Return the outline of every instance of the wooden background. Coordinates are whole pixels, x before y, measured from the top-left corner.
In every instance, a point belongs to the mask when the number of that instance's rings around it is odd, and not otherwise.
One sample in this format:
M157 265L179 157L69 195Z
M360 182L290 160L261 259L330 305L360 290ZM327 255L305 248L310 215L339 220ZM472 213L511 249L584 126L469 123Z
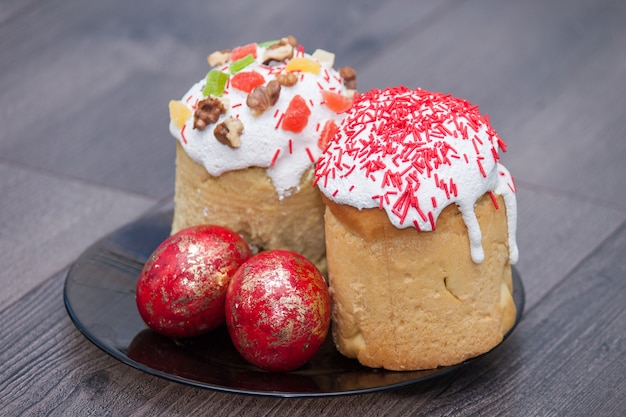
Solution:
M205 1L156 1L0 0L0 416L40 416L337 415L350 416L415 415L626 416L626 167L626 2L620 0L438 1L391 0L290 2L281 0L213 2ZM168 132L168 100L178 98L207 72L206 55L215 50L278 37L292 33L310 51L320 47L337 53L336 65L356 67L359 91L401 84L452 93L477 103L509 146L502 160L516 177L518 187L520 260L518 267L526 288L526 307L520 327L495 353L458 372L430 382L373 394L307 399L282 399L221 393L182 385L144 374L113 359L86 340L73 325L63 306L62 288L69 265L95 240L151 210L172 203L174 170L174 143Z

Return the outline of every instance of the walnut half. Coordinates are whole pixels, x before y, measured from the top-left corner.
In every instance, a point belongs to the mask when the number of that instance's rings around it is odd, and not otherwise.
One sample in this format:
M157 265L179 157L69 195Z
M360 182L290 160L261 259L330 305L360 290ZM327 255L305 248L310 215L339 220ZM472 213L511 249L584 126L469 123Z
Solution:
M250 107L252 114L258 117L266 110L274 105L280 96L281 86L279 82L275 80L271 80L265 85L257 86L248 94L246 102L247 106Z
M243 123L238 118L228 117L224 122L220 123L215 127L214 131L214 135L219 142L223 144L227 145L232 148L239 148L241 145L241 140L240 136L243 131L244 127Z
M203 100L199 101L196 109L194 113L194 128L203 131L207 125L217 122L221 114L225 114L226 110L220 99L210 97Z
M344 80L344 84L347 89L354 90L356 89L356 72L352 67L346 66L347 67L340 68L339 71L340 75L343 79Z
M284 72L276 75L276 79L280 85L288 87L290 87L294 85L298 82L298 76L293 72Z
M287 59L291 59L294 53L294 49L297 45L297 40L292 36L282 38L279 42L268 47L265 52L263 58L263 63L266 65L273 61L281 62Z

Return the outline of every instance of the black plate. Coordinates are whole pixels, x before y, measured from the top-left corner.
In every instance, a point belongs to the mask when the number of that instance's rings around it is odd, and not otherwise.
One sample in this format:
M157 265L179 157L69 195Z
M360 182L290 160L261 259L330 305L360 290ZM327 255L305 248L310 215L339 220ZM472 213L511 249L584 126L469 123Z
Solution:
M235 350L225 329L221 328L205 336L191 339L176 340L161 336L148 329L137 312L135 301L135 287L141 268L151 253L169 234L172 212L168 211L149 215L127 225L99 241L85 251L69 270L65 283L64 294L65 305L69 315L79 330L92 342L106 352L124 363L150 374L194 386L230 392L287 397L299 397L365 393L420 382L446 374L472 362L475 358L458 365L431 370L395 372L361 366L357 361L343 357L335 348L330 337L311 360L303 367L295 371L282 373L265 372L245 362ZM520 321L524 307L524 291L518 272L513 268L514 291L513 296L517 308L516 325Z

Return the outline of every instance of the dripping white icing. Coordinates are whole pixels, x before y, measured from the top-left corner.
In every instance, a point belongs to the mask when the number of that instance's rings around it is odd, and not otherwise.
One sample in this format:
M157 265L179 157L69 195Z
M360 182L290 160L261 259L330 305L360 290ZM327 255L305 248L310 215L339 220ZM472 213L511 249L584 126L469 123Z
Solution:
M517 217L513 178L499 161L498 151L506 146L491 126L487 118L479 113L478 108L465 100L434 92L397 87L383 90L375 90L356 96L353 106L342 123L339 130L319 160L316 169L316 183L326 196L337 203L350 205L359 209L376 207L385 210L392 224L399 228L414 227L422 231L434 231L437 217L447 205L456 204L461 212L468 231L471 255L474 262L481 263L484 259L481 233L474 210L475 202L486 193L501 194L504 198L507 214L510 263L516 263L518 256L515 234Z

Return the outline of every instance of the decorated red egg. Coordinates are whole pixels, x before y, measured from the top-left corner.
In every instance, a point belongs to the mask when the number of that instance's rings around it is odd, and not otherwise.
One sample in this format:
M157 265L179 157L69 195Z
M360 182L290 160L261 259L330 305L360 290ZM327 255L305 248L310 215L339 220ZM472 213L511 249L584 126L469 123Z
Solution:
M142 269L136 288L136 303L141 317L150 328L164 335L174 337L187 337L196 336L209 331L224 323L225 318L224 307L226 291L232 277L240 265L250 258L251 252L245 240L233 231L220 226L208 225L200 225L184 229L166 239L155 249Z
M226 297L226 322L230 336L238 352L249 362L263 369L271 371L288 371L302 366L315 354L326 337L330 324L330 298L328 288L320 272L308 259L294 252L283 250L270 250L259 254L251 258L241 266L230 282Z

